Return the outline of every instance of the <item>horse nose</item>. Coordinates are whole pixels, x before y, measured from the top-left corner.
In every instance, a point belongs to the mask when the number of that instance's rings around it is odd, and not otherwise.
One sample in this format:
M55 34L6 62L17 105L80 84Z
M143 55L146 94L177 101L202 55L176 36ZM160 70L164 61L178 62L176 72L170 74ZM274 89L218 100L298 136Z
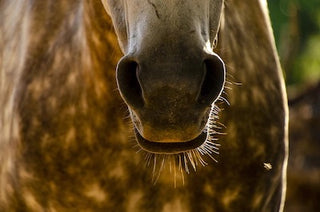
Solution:
M176 95L177 98L183 98L184 94L189 96L189 103L199 105L210 106L219 96L223 89L225 78L225 67L224 63L220 57L216 55L205 55L201 61L177 65L173 62L159 61L165 65L160 65L157 63L150 63L146 64L140 63L133 57L125 56L119 61L117 68L117 82L120 93L125 102L133 109L139 109L144 107L145 103L154 98L165 99L169 96L160 96L166 94L170 91L176 90L176 93L171 91L171 96ZM167 92L160 92L160 90L167 89Z

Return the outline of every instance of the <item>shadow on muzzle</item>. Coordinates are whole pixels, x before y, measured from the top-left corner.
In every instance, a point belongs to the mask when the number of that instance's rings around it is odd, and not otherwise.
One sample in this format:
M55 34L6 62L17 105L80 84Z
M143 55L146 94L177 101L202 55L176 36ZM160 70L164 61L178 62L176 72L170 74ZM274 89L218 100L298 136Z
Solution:
M129 107L131 117L134 124L137 141L141 148L149 152L158 153L178 153L197 148L205 142L207 136L204 130L208 121L211 106L217 99L222 92L225 80L225 67L223 61L216 55L205 54L201 57L169 58L153 57L154 59L140 57L136 55L129 55L125 56L119 61L117 69L117 81L121 96Z

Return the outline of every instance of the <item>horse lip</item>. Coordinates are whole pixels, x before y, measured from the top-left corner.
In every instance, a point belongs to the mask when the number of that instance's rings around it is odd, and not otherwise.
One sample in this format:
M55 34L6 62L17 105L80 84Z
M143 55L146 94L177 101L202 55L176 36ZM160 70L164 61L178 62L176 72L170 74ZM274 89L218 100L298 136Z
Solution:
M184 142L172 142L166 143L156 142L150 141L142 137L136 128L134 130L136 139L140 147L144 150L151 153L160 154L177 154L191 150L195 149L202 145L205 142L207 138L207 134L206 132L202 132L199 136L192 140Z

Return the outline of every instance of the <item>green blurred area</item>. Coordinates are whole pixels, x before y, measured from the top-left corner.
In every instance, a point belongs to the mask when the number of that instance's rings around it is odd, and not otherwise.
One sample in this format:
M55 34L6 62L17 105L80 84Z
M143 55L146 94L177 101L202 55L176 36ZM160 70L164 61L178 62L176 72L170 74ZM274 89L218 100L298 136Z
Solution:
M277 46L286 79L289 101L289 154L287 184L287 193L285 211L290 212L310 211L311 212L320 211L320 183L319 179L320 173L320 157L319 153L320 141L320 34L320 0L268 0L273 27Z
M288 88L289 97L292 97L302 90L320 81L320 0L268 0L270 14L277 46L281 61L284 71Z

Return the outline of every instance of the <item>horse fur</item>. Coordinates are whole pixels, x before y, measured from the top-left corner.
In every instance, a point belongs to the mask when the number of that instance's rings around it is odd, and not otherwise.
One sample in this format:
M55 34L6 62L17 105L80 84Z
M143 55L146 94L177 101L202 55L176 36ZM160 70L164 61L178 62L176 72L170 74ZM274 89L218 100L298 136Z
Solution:
M287 105L283 79L275 47L265 1L251 0L245 1L229 0L225 2L224 14L219 35L218 51L226 63L228 71L229 90L225 88L230 104L220 103L222 110L219 121L225 126L226 135L220 137L221 148L217 163L211 162L205 167L198 166L197 171L184 174L184 183L173 184L172 172L163 171L156 184L152 184L152 167L144 166L144 154L136 153L133 148L134 142L129 121L125 119L126 108L117 91L115 79L115 66L121 55L111 21L100 1L77 0L73 1L31 0L0 0L0 199L0 211L220 211L282 211L284 206L287 156Z

